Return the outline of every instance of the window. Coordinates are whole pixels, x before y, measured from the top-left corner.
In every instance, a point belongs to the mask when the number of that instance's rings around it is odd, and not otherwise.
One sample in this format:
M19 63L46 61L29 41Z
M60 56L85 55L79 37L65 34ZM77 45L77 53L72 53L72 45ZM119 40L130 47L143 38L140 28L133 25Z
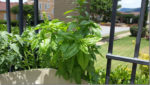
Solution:
M49 13L48 15L48 19L51 20L51 17Z
M52 14L54 15L54 7L52 10Z
M39 10L42 10L42 3L39 3Z
M47 2L45 5L45 10L47 10L48 9Z
M4 16L4 20L7 20L7 17L5 12Z
M40 20L42 20L42 16L43 17L41 13L40 18Z
M16 14L16 20L19 20L18 14Z
M50 8L50 4L46 4L48 5L48 8Z

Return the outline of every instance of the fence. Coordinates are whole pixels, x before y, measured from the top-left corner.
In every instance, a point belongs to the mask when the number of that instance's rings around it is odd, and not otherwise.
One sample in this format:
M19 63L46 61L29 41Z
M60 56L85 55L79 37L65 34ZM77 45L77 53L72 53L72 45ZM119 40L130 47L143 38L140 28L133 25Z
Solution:
M113 51L113 43L114 39L115 25L116 14L117 8L118 0L113 0L112 16L111 21L110 37L109 42L108 54L106 55L107 59L107 65L106 80L106 84L110 84L109 83L111 68L111 61L113 60L117 60L126 62L133 63L132 70L131 79L130 83L133 84L134 84L136 72L137 66L137 64L148 65L150 65L149 61L142 60L138 59L140 46L141 40L141 36L143 25L145 12L146 4L146 0L142 0L140 15L138 26L139 27L138 31L138 35L137 36L135 49L134 54L134 58L130 58L122 56L112 55Z
M23 0L19 0L19 28L20 36L23 32ZM6 5L7 19L7 30L10 34L11 32L11 22L10 9L10 0L6 0ZM34 25L36 26L37 25L39 20L38 17L38 0L34 0ZM38 30L37 30L34 32L38 33Z
M134 58L123 57L123 56L112 55L113 51L113 43L114 39L115 25L116 14L117 8L118 0L113 0L112 16L111 21L110 37L109 42L109 48L107 56L106 54L107 60L107 65L106 80L106 84L110 84L109 83L111 68L111 61L113 60L117 60L126 62L133 63L131 78L131 84L134 84L135 76L136 74L137 64L148 65L149 65L149 61L142 60L138 59L140 46L141 38L141 34L143 26L144 17L145 11L146 0L142 0L141 9L139 22L139 26L137 38L136 43L135 49ZM23 0L19 0L19 24L20 36L23 32ZM10 34L11 32L11 21L10 16L11 18L10 13L10 0L6 0L7 20L7 29ZM34 25L36 26L38 23L38 0L34 0ZM36 30L36 33L38 33L38 30Z

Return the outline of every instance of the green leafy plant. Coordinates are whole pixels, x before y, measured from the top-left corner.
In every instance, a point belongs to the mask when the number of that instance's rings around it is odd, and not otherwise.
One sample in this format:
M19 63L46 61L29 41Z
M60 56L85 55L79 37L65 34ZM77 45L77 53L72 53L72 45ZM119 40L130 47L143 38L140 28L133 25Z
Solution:
M130 84L131 74L131 69L128 68L127 65L119 65L118 67L111 71L110 77L109 84ZM100 68L102 69L97 69L95 73L95 74L92 75L92 82L91 80L92 84L105 84L106 73L106 69ZM142 74L138 71L137 71L135 80L135 84L149 84L149 77L146 77L146 75Z
M91 73L95 72L94 67L94 61L96 60L96 56L95 53L99 52L98 50L99 46L96 46L96 43L101 40L100 26L95 23L92 21L91 21L88 13L86 10L86 8L83 8L83 4L84 5L87 3L86 0L77 0L76 2L78 6L74 9L73 10L74 11L79 11L77 12L81 15L77 16L68 16L74 20L72 22L68 22L68 23L57 20L54 20L50 22L46 19L44 22L44 23L38 25L35 29L40 29L40 33L36 36L31 45L31 46L34 51L38 48L39 49L37 52L39 56L38 56L40 60L40 66L42 66L46 64L50 64L48 66L52 67L57 69L57 75L62 76L63 76L64 79L74 80L78 83L81 83L81 79L85 78L83 77L85 76L89 76L88 79L90 79ZM72 12L72 10L65 13L66 14ZM47 59L46 61L42 61L44 60L43 58Z
M1 68L3 69L6 63L10 67L7 67L5 71L1 71L0 73L8 72L8 71L12 65L14 68L14 71L18 70L22 70L36 68L53 68L57 69L57 76L61 76L65 79L73 81L76 81L76 83L81 83L81 79L91 80L91 78L90 78L95 71L94 66L94 61L96 60L96 56L95 53L101 53L97 50L101 47L96 45L97 41L101 40L100 26L95 23L91 20L90 19L89 15L85 8L82 7L87 3L86 0L77 0L76 4L78 5L73 11L77 11L81 15L77 16L70 16L68 17L73 19L73 21L67 23L62 21L56 20L52 20L50 23L47 18L47 17L44 16L44 23L42 23L36 26L34 31L32 27L28 27L22 35L22 36L11 34L7 34L1 36L4 36L11 35L8 40L10 40L5 48L0 50L11 50L11 52L3 52L7 54L12 53L14 53L14 56L10 57L15 59L14 60L10 60L10 62L6 61L1 64ZM40 31L37 35L33 32L36 30L39 29ZM71 12L71 11L67 11L66 14ZM13 44L13 48L11 48L12 43ZM5 43L1 43L2 46ZM11 65L10 63L13 61ZM5 42L4 40L1 41ZM15 39L18 38L20 39Z

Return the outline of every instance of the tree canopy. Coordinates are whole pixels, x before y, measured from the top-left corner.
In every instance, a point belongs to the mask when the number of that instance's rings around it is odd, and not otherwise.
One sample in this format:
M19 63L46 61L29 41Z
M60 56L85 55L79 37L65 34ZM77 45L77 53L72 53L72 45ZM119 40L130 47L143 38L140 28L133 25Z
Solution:
M25 22L27 21L28 17L29 14L31 17L31 21L35 20L34 19L34 6L32 5L23 5L23 15ZM19 14L19 5L18 5L16 6L15 6L11 8L11 12L14 14Z
M110 20L111 13L112 11L112 7L113 3L112 0L91 0L90 4L91 2L90 6L90 10L92 18L94 18L95 15L98 15L102 17L103 15L103 19L107 21L108 20ZM120 5L119 4L118 8L122 7ZM119 0L119 1L120 1L121 0Z

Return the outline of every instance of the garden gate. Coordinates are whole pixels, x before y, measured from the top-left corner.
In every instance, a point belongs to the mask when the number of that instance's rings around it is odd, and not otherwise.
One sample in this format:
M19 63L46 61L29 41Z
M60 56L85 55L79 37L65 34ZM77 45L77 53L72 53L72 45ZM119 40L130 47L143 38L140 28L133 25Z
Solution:
M113 5L112 12L111 23L110 36L109 41L108 54L106 55L107 61L107 66L106 79L105 83L108 84L109 84L110 75L111 69L111 64L112 60L117 60L125 62L133 63L131 76L131 80L130 83L133 84L134 84L136 72L137 66L137 64L148 65L150 65L149 61L143 60L138 59L140 46L141 38L142 31L144 19L145 12L146 6L146 0L142 0L140 15L138 26L138 32L137 36L135 49L134 54L134 58L132 58L121 56L114 55L112 54L113 52L113 43L114 39L115 25L116 14L117 8L118 0L113 0Z
M136 43L135 49L134 58L125 57L121 56L114 55L112 54L113 52L113 43L114 39L115 25L116 14L117 8L118 0L113 0L113 6L112 10L111 25L110 34L109 45L108 54L106 55L107 61L107 65L106 80L106 84L109 84L110 74L111 68L111 64L112 60L117 60L126 62L133 63L131 78L131 84L134 84L136 72L137 64L148 65L150 64L149 61L143 60L138 59L140 46L141 39L141 35L143 26L144 17L146 5L146 0L142 0L140 16L139 21L138 27L139 26L137 38ZM23 32L23 0L19 0L19 24L20 36ZM7 10L6 8L7 14L7 30L10 34L11 32L11 24L10 7L10 0L6 0L6 6ZM35 27L37 25L39 20L38 17L38 0L34 0L34 23ZM35 32L38 33L38 30Z

